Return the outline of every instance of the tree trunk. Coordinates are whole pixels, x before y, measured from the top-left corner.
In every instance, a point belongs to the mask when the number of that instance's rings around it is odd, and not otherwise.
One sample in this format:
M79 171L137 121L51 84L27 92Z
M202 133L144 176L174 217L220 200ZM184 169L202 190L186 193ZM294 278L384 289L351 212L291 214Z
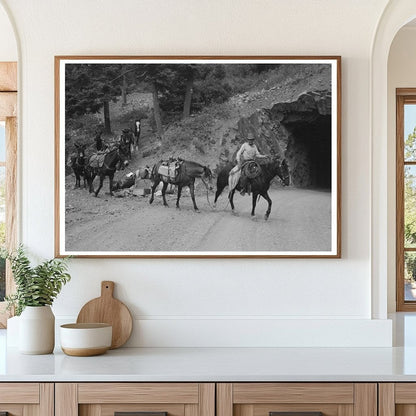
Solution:
M161 138L163 138L163 128L162 123L161 114L158 96L158 92L155 83L152 83L152 90L153 102L154 114L157 130L158 133Z
M107 133L111 133L110 115L109 106L109 102L110 101L106 100L104 102L104 131Z
M183 109L183 117L184 119L190 116L191 105L193 89L193 78L191 77L187 79L185 97Z
M127 104L127 81L126 74L123 74L122 80L123 78L122 89L122 106L126 106Z

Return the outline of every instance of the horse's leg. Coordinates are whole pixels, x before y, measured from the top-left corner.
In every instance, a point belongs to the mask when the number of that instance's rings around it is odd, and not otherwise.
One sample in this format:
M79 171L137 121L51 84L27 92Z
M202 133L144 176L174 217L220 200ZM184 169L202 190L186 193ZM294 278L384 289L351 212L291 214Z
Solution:
M265 220L267 221L271 212L272 202L271 198L269 196L267 191L263 193L260 194L264 197L263 198L268 202L268 207L264 217Z
M164 206L168 207L167 200L166 202L166 198L165 196L168 185L168 183L167 182L163 182L162 193L163 202Z
M151 196L149 202L151 205L154 200L154 194L156 189L160 182L160 177L158 176L156 176L152 186L151 189Z
M199 213L200 212L196 204L195 198L194 185L194 181L192 181L189 185L191 196L191 197L193 204L195 212Z
M95 197L97 197L99 192L103 185L104 177L104 175L100 174L100 181L98 189L95 192Z
M139 149L139 144L140 132L140 130L137 134L135 142L136 151L140 150Z
M255 211L257 200L258 194L257 192L253 192L252 195L252 207L251 216L254 217L255 217Z
M176 208L179 209L180 209L179 202L181 195L182 189L182 185L178 185L177 194Z
M228 195L228 198L231 206L232 212L232 213L236 212L234 210L235 207L234 206L233 199L236 188L235 188L231 190Z
M80 178L81 180L79 173L77 172L75 172L76 181L75 184L74 189L79 188L80 188Z
M113 196L114 196L113 189L113 182L114 174L110 174L109 177L109 183L110 195Z
M96 175L95 174L91 172L88 176L87 181L88 179L89 187L89 192L92 193L94 192L93 182L95 178Z

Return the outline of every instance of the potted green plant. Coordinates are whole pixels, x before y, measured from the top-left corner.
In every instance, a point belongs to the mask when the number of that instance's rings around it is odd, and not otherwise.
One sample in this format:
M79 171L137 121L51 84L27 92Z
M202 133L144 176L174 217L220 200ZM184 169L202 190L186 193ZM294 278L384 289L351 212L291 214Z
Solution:
M19 316L19 351L27 354L44 354L51 353L54 348L55 319L51 307L53 302L63 287L70 279L68 269L67 258L46 260L36 266L32 266L23 246L20 246L14 251L5 254L10 263L17 292L5 297L9 310L14 310L14 314Z

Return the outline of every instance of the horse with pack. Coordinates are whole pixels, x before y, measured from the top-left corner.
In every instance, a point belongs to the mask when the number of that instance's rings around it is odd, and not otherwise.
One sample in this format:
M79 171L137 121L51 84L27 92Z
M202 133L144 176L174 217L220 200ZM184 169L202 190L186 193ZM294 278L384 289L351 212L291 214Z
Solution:
M267 201L268 207L263 219L267 220L271 212L272 201L268 193L271 182L277 175L284 186L290 185L290 177L289 168L286 159L281 160L279 157L273 156L265 159L253 160L246 162L242 167L247 178L252 195L252 205L251 216L255 217L255 210L258 199L261 195ZM236 171L234 164L230 162L219 172L217 180L217 188L214 202L214 206L224 189L228 184L229 190L228 197L233 214L235 209L233 198L236 190L241 191L240 176L232 174Z
M128 165L127 156L124 152L120 142L117 142L110 145L106 151L95 153L90 158L86 170L90 193L94 193L96 197L101 189L105 178L107 175L109 179L109 185L110 195L113 195L113 180L116 169L123 169ZM99 187L94 192L93 182L96 176L99 176L100 180Z
M177 194L176 207L180 209L179 203L183 186L189 186L192 201L195 212L200 212L196 204L195 197L195 179L200 177L207 188L211 187L212 173L208 167L193 161L184 160L180 158L176 159L172 159L166 160L161 160L153 166L151 178L153 182L149 203L152 204L154 200L154 194L156 189L160 182L163 182L162 193L163 202L164 206L168 206L165 195L168 185L172 184L177 186Z
M86 165L86 153L85 155L86 144L75 143L75 151L70 157L68 165L72 168L76 179L74 188L81 188L81 178L85 179L84 180L84 187L87 188L87 180L85 171Z

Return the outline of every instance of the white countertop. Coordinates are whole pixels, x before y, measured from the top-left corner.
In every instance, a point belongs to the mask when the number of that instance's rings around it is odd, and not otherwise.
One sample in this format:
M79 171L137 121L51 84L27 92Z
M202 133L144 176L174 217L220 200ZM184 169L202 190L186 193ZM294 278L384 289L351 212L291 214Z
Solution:
M225 382L289 382L296 381L301 382L328 381L375 382L416 381L416 327L416 314L407 315L395 314L394 321L395 347L391 348L120 348L95 357L72 357L65 355L57 344L53 355L24 355L19 353L17 349L6 345L6 330L0 330L0 382L26 381L47 382Z
M6 350L0 359L0 381L81 382L95 381L156 382L175 382L275 381L416 381L416 348L397 348L121 348L96 357L69 357L56 348L54 355L22 355L15 348Z

